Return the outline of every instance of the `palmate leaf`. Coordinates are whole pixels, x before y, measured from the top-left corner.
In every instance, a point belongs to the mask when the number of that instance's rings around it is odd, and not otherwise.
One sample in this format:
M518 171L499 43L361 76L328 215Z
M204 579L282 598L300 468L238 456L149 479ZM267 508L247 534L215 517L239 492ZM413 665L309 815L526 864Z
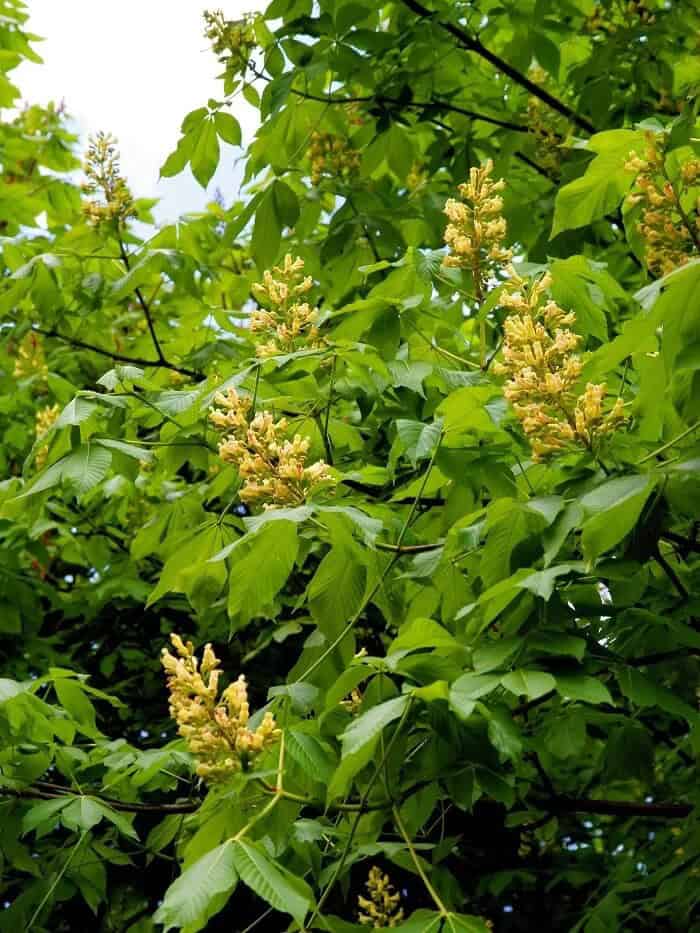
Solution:
M261 847L244 839L232 843L233 863L242 881L260 897L277 910L291 915L299 924L303 924L304 918L314 904L312 891L303 879L297 877L269 858Z
M105 476L111 464L112 456L109 451L96 443L88 442L46 468L29 487L16 498L22 498L42 492L57 485L62 481L67 481L78 496L86 493L100 482Z
M172 929L182 929L192 933L205 928L210 918L222 909L237 884L238 877L234 843L226 841L203 856L186 869L168 888L162 903L154 915L154 920L163 925L165 933Z
M229 578L228 612L232 631L243 626L269 608L274 598L283 586L294 566L299 547L296 523L286 520L267 523L247 541L243 540L240 548L235 553Z

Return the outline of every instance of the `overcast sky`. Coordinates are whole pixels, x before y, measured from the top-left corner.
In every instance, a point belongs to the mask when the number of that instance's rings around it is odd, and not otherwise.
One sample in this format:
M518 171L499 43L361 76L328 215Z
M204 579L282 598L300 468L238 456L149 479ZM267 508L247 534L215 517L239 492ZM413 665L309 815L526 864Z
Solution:
M185 212L200 209L209 199L187 171L179 178L158 180L159 167L178 142L180 122L186 113L222 95L222 83L215 80L221 69L202 34L202 12L207 6L222 7L227 18L239 19L245 11L265 9L265 0L162 0L29 0L30 31L45 38L34 46L44 60L43 66L24 62L13 74L25 100L38 103L64 99L84 143L87 135L102 129L118 137L123 170L136 196L163 198L157 217L170 220ZM233 164L240 151L229 148L209 189L210 195L218 185L229 203L238 192L242 170ZM244 141L250 138L256 126L256 112L238 97L233 111L243 127Z

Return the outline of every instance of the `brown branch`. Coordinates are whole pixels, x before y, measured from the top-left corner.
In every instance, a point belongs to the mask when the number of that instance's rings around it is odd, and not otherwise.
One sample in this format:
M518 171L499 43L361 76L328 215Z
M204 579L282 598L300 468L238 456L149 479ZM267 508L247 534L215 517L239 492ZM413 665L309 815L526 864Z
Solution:
M660 803L641 803L630 801L621 801L601 799L578 798L565 796L556 796L541 802L541 808L554 813L560 812L576 812L615 816L630 817L634 816L667 819L679 819L687 817L695 808L690 804L664 802Z
M434 551L444 547L444 543L435 543L412 545L404 545L400 546L393 544L380 542L376 542L375 547L380 550L393 552L399 554L416 554Z
M23 799L37 799L44 800L86 796L93 798L116 810L123 812L142 813L188 813L196 811L202 801L191 801L176 803L146 804L130 803L94 794L83 795L69 789L52 791L39 789L34 786L22 789L6 788L0 788L0 796L8 796Z
M139 288L137 286L134 291L145 317L151 338L159 361L163 364L168 364L164 355L158 338L156 332L149 306ZM119 239L120 255L127 272L131 269L129 258L124 245L121 239Z
M340 96L316 94L296 88L291 88L291 93L301 98L315 101L330 105L343 105L353 103L364 103L391 104L406 109L423 110L429 113L432 110L437 110L457 113L477 121L483 122L517 132L525 133L529 131L527 126L476 111L451 103L440 98L435 98L425 101L405 101L382 94L374 94L362 96ZM255 77L269 82L271 79L252 65L249 66Z
M680 596L683 602L687 601L689 597L689 593L674 570L661 553L657 545L656 549L652 556L666 574Z
M596 133L596 128L588 119L580 115L566 104L535 83L485 46L476 36L472 36L459 26L447 20L438 19L436 11L430 10L417 0L402 0L405 6L422 18L431 18L444 30L454 37L463 48L478 55L523 88L588 133Z
M132 357L119 353L107 350L81 340L62 333L54 329L46 329L34 327L34 331L44 336L60 340L71 346L101 355L115 361L138 366L154 368L162 368L177 372L194 379L201 380L205 378L203 373L178 366L166 360L150 360L138 357Z

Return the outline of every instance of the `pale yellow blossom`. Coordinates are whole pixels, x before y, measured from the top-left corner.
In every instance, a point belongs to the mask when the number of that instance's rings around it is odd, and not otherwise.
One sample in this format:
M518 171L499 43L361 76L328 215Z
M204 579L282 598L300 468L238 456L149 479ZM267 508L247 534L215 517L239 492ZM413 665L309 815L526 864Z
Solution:
M627 199L629 206L641 205L641 216L636 228L644 242L646 264L652 272L658 275L664 275L685 264L697 254L700 241L700 214L696 203L692 208L683 206L688 191L697 181L700 176L700 159L690 158L680 167L680 178L675 184L670 180L666 167L664 138L649 132L647 136L646 152L643 159L637 152L631 151L624 167L636 176L634 187Z
M287 435L288 424L285 418L276 421L271 413L264 411L256 413L250 421L251 403L249 399L240 397L235 389L229 388L226 394L217 393L214 400L216 406L210 414L210 419L215 426L226 432L219 445L219 454L222 460L235 465L243 482L239 496L246 503L259 503L265 508L301 505L320 484L332 484L334 479L327 465L322 460L306 465L310 441L297 434L290 439Z
M390 882L389 876L383 873L376 865L369 870L368 880L365 884L369 897L358 896L358 920L361 925L370 926L374 928L397 928L404 918L404 912L400 905L401 897Z
M576 352L581 338L568 327L575 322L575 314L562 308L547 296L552 277L547 272L533 283L528 283L511 268L510 277L499 304L510 312L504 322L502 360L494 365L494 372L508 377L504 390L505 397L511 404L531 445L534 459L539 460L579 443L596 454L603 439L624 421L623 402L618 398L609 411L605 409L606 386L589 383L582 395L576 397L575 386L582 373L582 361Z
M170 714L177 724L179 733L186 741L191 752L198 759L196 773L207 782L222 781L240 770L248 770L262 751L274 744L281 734L271 713L267 711L254 731L249 726L250 714L245 677L241 675L220 693L219 684L222 674L219 661L209 643L205 646L201 663L197 659L191 642L186 643L174 633L171 640L176 652L175 656L164 647L161 661L167 675L167 682L170 693Z
M265 271L262 282L253 284L252 292L261 305L251 316L251 331L266 339L258 344L256 351L258 355L264 357L292 352L302 349L312 349L321 345L318 326L319 310L303 298L313 287L312 277L304 274L304 261L300 258L294 259L287 253L281 266Z

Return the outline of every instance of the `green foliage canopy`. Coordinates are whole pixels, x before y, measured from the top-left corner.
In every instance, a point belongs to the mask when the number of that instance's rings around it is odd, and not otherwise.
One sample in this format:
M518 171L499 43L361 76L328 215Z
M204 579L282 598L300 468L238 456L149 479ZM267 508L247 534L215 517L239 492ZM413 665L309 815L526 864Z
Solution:
M247 196L155 229L148 200L132 200L112 157L107 203L87 201L76 181L76 143L61 108L28 107L0 124L0 466L0 858L2 863L0 930L360 930L358 906L371 866L379 865L400 893L404 931L529 931L700 930L696 759L700 746L697 694L699 682L700 330L699 171L697 11L681 2L426 0L274 0L264 15L238 25L210 17L207 30L223 68L221 97L188 114L162 175L190 170L205 187L242 136L234 113L240 95L260 111L260 128L244 154ZM574 314L583 368L579 385L604 382L626 416L599 449L574 444L538 463L505 394L496 366L504 347L503 273L481 284L471 270L444 266L445 202L487 158L505 184L502 211L519 276L534 281L548 271L552 300ZM199 781L196 758L170 718L159 654L173 632L214 646L230 682L245 673L256 728L264 710L273 714L282 736L222 783ZM271 510L254 504L242 462L221 457L209 410L228 389L299 436L306 465L324 461L331 477ZM317 336L293 335L291 349L259 355L257 282L287 255L304 259ZM675 218L664 233L679 260L663 267L627 161L656 145ZM0 0L0 107L11 108L20 95L9 75L23 59L37 61L21 0Z

